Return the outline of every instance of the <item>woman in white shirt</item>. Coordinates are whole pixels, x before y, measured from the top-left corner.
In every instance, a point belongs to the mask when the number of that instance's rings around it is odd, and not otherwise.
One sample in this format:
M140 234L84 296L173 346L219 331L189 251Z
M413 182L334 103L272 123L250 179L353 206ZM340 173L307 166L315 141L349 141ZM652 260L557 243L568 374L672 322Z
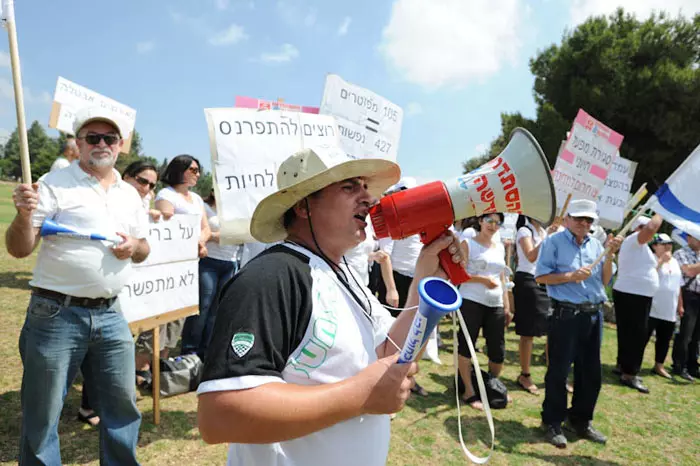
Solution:
M479 332L482 328L486 342L489 361L489 371L495 378L501 373L505 354L505 328L512 318L504 285L505 251L502 243L493 241L494 236L503 222L504 216L500 213L480 215L476 228L479 232L475 237L464 240L467 250L467 272L472 278L458 288L464 301L460 310L464 318L472 343L476 343ZM484 409L471 380L472 364L465 336L459 332L459 371L466 390L463 395L464 402L475 409Z
M163 172L161 181L168 186L158 192L155 201L156 209L161 211L165 219L169 219L173 214L187 214L200 216L201 230L198 248L199 258L206 257L207 253L206 243L210 240L211 233L202 198L196 193L190 190L196 185L201 173L199 161L190 155L178 155L171 160ZM166 337L171 345L167 346L165 352L166 358L168 350L174 348L182 332L185 319L180 319L166 324Z
M519 354L521 371L516 383L525 390L532 394L539 394L538 388L531 379L530 368L534 337L540 337L546 334L550 302L545 285L538 285L534 277L539 250L542 243L547 236L557 231L558 224L552 224L546 231L537 220L520 214L516 223L517 232L516 239L516 250L518 261L514 280L515 286L513 290L515 307L514 316L516 334L520 336L519 347Z
M649 320L649 325L646 344L654 331L656 332L654 373L664 378L671 379L670 374L664 369L664 363L668 352L671 339L675 329L676 315L683 316L683 306L681 290L683 279L679 263L672 255L672 239L667 235L662 233L654 236L651 246L658 261L657 269L659 277L659 287L654 295Z
M643 216L639 217L634 225L634 232L625 239L619 251L617 278L613 288L613 295L616 317L618 348L618 363L621 383L642 393L649 393L648 387L644 386L638 374L640 370L647 338L648 321L653 297L659 286L659 278L657 268L657 259L647 245L653 238L664 220L656 214L653 219Z
M204 207L211 231L211 238L206 244L208 255L199 260L199 315L190 316L186 319L182 333L182 354L190 354L195 353L204 361L214 325L217 307L212 305L216 297L223 286L235 273L237 268L240 245L220 245L220 222L216 210L216 202L213 188L210 195L204 199Z

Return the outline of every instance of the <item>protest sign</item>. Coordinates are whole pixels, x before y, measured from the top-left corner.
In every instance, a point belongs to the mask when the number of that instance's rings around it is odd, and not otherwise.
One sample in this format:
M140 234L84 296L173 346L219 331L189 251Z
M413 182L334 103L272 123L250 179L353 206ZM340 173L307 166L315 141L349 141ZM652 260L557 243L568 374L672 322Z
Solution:
M623 136L589 115L580 108L568 137L561 149L552 175L557 196L557 206L562 207L568 194L572 194L572 200L582 199L597 200L613 161L623 140Z
M616 157L609 171L603 188L600 192L597 203L600 224L603 228L612 229L617 229L622 226L624 218L624 212L630 197L630 192L635 172L637 167L637 163L621 157Z
M49 127L68 134L73 134L73 125L76 113L82 108L98 106L109 111L124 124L129 134L124 134L125 141L121 150L124 154L129 152L131 144L133 130L135 125L136 110L98 93L59 76L55 92L49 123Z
M263 198L277 190L277 169L285 159L302 149L322 145L339 146L338 127L333 117L299 112L260 111L242 108L220 108L216 109L205 109L209 132L214 181L217 199L217 209L221 227L222 244L231 244L255 241L250 233L250 220L257 205Z
M174 215L171 219L151 224L148 239L151 252L146 261L133 265L132 275L119 296L120 307L128 322L139 321L180 309L199 305L198 257L198 243L200 235L200 217L196 215Z
M241 96L235 96L235 107L240 108L248 108L262 110L277 110L318 114L319 112L319 107L312 107L289 104L285 103L281 98L276 101L271 101L249 97Z
M396 161L397 156L403 116L403 110L395 104L371 91L346 82L337 75L329 74L326 79L324 93L319 113L334 116L337 120L340 133L340 143L344 150L353 156L359 158L382 158Z

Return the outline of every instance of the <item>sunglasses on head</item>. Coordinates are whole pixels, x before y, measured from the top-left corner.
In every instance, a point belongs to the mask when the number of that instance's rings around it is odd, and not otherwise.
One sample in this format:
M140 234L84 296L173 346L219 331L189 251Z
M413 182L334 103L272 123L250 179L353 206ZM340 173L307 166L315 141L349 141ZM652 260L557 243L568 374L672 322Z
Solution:
M90 133L85 136L78 139L84 139L88 144L93 145L97 145L101 142L99 141L103 139L106 144L111 146L118 142L121 138L117 135L111 134Z
M500 220L492 218L489 217L484 219L485 222L491 224L496 224L497 226L501 226L502 224L502 222Z
M590 217L572 217L575 221L579 222L583 222L591 224L594 222L594 219Z
M152 191L156 186L156 183L151 182L148 180L139 176L135 176L134 178L140 185L144 186L148 185Z
M196 167L190 167L187 169L195 175L199 174L200 173L200 169Z

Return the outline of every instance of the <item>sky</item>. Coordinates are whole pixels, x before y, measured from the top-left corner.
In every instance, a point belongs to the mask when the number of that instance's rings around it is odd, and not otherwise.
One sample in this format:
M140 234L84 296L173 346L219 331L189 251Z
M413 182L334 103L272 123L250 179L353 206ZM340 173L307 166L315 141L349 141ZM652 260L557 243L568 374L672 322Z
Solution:
M480 154L500 132L500 113L515 111L534 118L533 78L527 62L547 46L560 43L563 34L594 14L609 14L619 5L643 18L660 9L689 17L700 10L700 0L354 0L350 1L294 0L123 0L119 2L15 0L15 9L27 123L37 120L47 127L57 77L61 76L136 109L136 128L142 136L145 154L160 160L184 153L195 155L208 170L211 156L203 108L233 106L236 95L274 100L282 97L287 103L319 106L328 72L379 94L405 110L398 157L403 174L425 180L450 179L461 174L461 163ZM0 36L0 143L16 126L8 39L3 30Z

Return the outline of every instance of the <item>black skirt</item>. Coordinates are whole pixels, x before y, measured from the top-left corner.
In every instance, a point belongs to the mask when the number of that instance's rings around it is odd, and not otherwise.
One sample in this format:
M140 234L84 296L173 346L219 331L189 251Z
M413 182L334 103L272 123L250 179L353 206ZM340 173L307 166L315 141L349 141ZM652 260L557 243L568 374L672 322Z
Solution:
M545 286L538 285L533 275L528 273L519 271L515 273L514 281L515 285L513 291L514 295L515 313L514 317L516 334L520 336L536 337L545 335L547 331L547 318L550 312L550 300L547 294Z

